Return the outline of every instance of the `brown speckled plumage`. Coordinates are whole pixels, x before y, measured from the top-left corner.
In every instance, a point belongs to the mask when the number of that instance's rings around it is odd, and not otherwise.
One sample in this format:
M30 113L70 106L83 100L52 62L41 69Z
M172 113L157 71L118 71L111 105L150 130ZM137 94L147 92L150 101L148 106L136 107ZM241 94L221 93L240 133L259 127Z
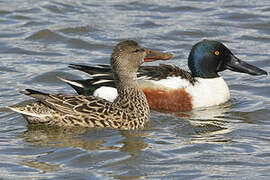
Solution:
M21 92L39 100L36 102L21 106L11 106L9 108L17 112L22 113L30 124L38 124L62 126L70 126L93 127L102 128L107 127L121 129L132 129L143 128L149 120L149 107L145 95L139 87L136 81L136 73L138 68L146 58L147 54L150 54L147 49L141 48L135 41L125 41L118 44L113 51L111 58L111 63L113 70L115 80L119 95L116 100L112 103L106 100L93 96L53 94L42 93L34 90L27 89ZM171 56L162 58L168 60ZM161 58L156 56L156 60Z

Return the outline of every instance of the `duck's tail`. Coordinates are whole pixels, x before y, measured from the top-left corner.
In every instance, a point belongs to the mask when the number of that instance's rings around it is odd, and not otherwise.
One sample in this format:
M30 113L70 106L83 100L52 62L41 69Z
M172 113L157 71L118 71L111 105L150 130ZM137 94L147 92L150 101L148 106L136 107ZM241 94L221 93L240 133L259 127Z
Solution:
M115 87L114 81L110 66L108 65L100 65L97 67L95 67L80 65L71 64L69 67L73 69L79 70L87 73L87 74L91 75L91 79L79 80L72 80L59 77L58 78L64 82L65 82L75 89L76 92L80 95L84 95L86 96L93 95L96 90L97 89L104 86L109 87Z

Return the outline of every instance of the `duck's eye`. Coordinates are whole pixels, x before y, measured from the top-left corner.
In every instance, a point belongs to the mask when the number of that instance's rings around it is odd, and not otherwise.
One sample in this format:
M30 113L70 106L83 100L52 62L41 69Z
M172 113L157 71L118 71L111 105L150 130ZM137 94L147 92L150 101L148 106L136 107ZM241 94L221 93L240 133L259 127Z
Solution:
M132 52L136 53L139 52L143 52L145 50L143 49L137 49Z
M214 53L217 57L220 53L219 51L215 51Z

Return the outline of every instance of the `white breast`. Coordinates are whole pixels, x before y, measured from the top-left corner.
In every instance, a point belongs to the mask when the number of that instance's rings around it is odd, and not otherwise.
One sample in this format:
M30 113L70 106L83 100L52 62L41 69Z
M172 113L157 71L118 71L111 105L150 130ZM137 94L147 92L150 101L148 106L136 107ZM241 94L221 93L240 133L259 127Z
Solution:
M193 97L192 101L193 105L193 108L204 107L212 106L221 104L228 101L230 98L230 94L229 89L226 83L223 78L219 77L215 78L211 78L209 79L201 78L197 78L198 82L193 86L187 86L186 91Z
M229 89L226 83L222 77L212 78L196 78L197 82L193 85L187 80L186 79L182 79L178 77L168 77L167 79L163 79L158 81L148 80L141 82L142 87L143 86L149 86L170 89L179 89L184 88L187 93L191 95L193 108L203 107L207 107L221 104L229 100L230 98L230 94Z

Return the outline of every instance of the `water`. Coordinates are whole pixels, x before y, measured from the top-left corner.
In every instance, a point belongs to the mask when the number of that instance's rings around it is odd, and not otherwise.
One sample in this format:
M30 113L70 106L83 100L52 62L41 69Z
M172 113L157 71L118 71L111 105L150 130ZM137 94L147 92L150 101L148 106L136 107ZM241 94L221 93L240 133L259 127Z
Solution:
M226 71L221 74L229 85L231 92L231 101L220 106L172 115L152 112L150 127L143 130L131 131L107 130L86 130L66 131L59 129L34 127L28 126L24 118L18 114L1 109L0 116L0 161L1 179L269 179L270 173L270 115L269 76L257 77ZM0 1L0 107L11 105L30 98L18 92L23 89L31 88L49 92L75 93L70 87L58 80L56 76L71 78L87 78L85 74L66 67L71 63L94 65L98 63L107 63L113 46L121 40L130 39L137 40L142 46L158 50L171 52L176 56L167 63L187 68L187 57L192 45L204 38L218 40L226 44L236 56L269 72L270 68L269 50L270 30L270 4L269 0L217 1L165 1L161 0L151 1L114 1L104 2L96 0L88 1L79 0L75 1L28 1L19 0L15 1Z

